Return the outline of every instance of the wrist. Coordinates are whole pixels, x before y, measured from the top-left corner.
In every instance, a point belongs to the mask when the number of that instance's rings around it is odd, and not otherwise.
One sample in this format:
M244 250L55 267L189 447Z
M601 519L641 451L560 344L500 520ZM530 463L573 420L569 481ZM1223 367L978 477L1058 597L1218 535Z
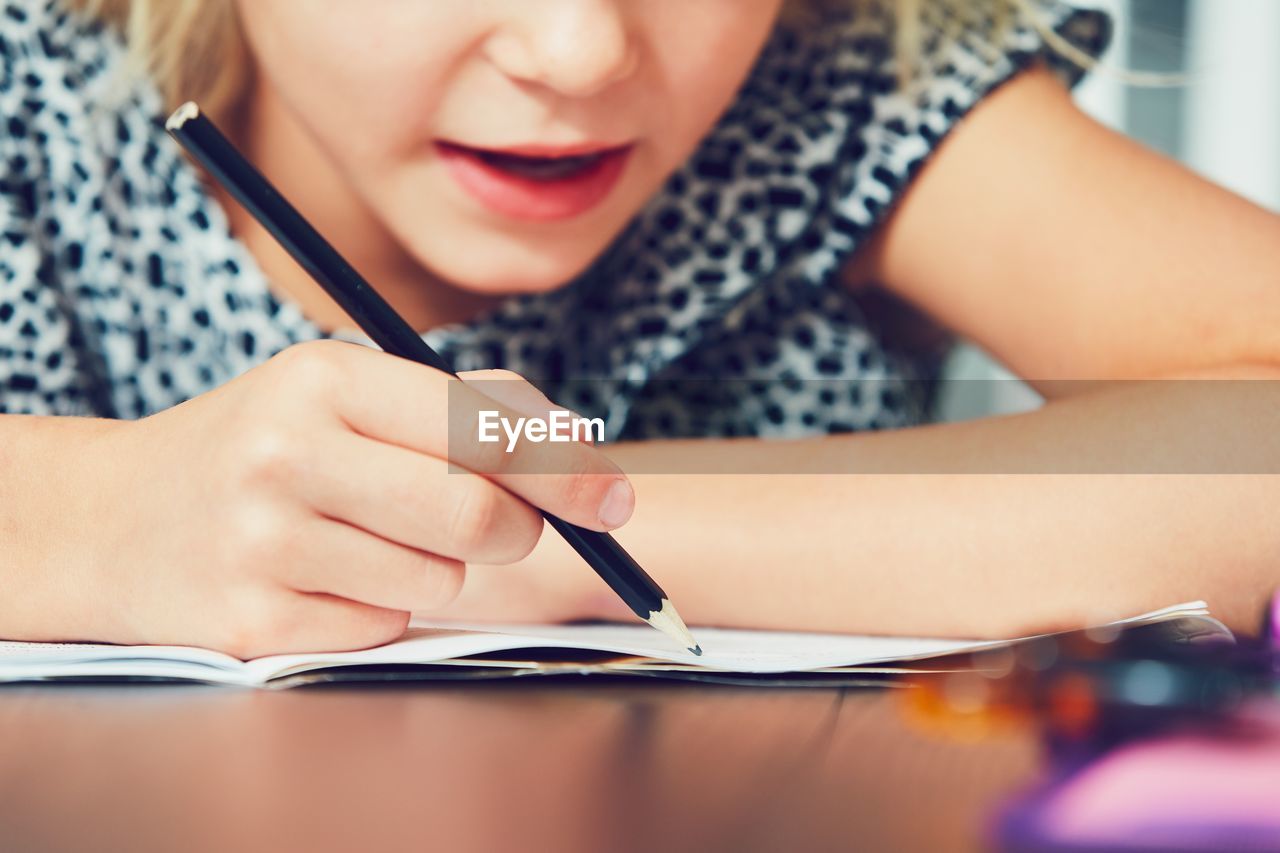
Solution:
M102 507L103 473L96 461L101 455L102 440L120 427L121 422L75 417L0 416L0 488L1 578L7 593L0 602L0 637L44 641L102 639L97 622L105 603L93 570Z
M535 576L543 580L543 592L554 621L633 621L636 617L618 595L564 539L548 526L530 559Z

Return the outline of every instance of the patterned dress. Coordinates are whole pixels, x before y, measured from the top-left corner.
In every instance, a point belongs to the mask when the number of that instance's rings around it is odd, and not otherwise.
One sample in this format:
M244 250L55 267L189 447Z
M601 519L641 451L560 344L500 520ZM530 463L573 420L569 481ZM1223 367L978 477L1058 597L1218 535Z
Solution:
M585 415L604 418L609 439L743 435L793 437L906 426L925 420L942 350L913 348L878 330L835 275L872 233L944 138L982 97L1033 63L1045 62L1073 85L1083 73L1047 46L1035 22L1016 19L1008 29L971 21L926 45L920 75L902 88L894 60L892 0L865 0L824 10L821 25L780 22L731 107L699 147L590 269L553 293L513 297L469 322L432 329L424 337L461 370L503 367L527 376L557 401ZM273 294L254 258L230 232L224 213L160 125L164 108L153 86L124 75L124 47L113 33L68 12L55 0L11 0L0 11L0 400L0 412L140 418L217 387L291 345L325 336L295 305ZM1105 15L1043 2L1044 24L1092 55L1101 53L1111 32ZM937 34L950 28L938 10L925 30Z

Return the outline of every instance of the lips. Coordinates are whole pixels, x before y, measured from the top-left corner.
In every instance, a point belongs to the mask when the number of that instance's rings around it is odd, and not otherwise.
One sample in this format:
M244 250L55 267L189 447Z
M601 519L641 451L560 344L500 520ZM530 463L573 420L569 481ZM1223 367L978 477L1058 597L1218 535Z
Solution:
M503 216L530 221L558 221L582 215L603 202L621 178L633 147L629 145L608 147L594 146L558 147L529 146L505 149L483 149L445 141L436 141L436 149L452 176L467 193L488 209Z
M474 155L485 163L495 169L532 180L544 182L560 181L582 176L598 165L605 155L600 153L560 157L532 157L499 152L490 152L477 149Z

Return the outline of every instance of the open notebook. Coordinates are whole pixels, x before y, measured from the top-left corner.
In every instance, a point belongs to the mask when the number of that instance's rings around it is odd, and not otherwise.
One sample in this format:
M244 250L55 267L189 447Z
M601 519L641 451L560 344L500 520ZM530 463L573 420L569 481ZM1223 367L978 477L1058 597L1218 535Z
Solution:
M995 642L695 628L705 654L697 658L647 626L613 624L513 626L438 624L416 621L401 639L380 647L354 652L270 656L246 661L205 649L171 646L128 646L0 642L0 682L43 680L181 680L253 686L289 686L317 681L476 678L531 674L600 673L772 684L845 679L851 681L931 668L954 669L963 664L946 656L1028 641ZM1162 624L1184 638L1231 635L1226 628L1210 616L1204 603L1194 601L1112 624L1116 627Z

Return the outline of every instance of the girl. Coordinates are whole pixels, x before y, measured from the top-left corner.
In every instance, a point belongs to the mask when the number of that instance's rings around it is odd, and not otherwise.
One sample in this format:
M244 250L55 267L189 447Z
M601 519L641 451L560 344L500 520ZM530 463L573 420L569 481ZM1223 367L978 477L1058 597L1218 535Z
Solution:
M218 0L10 0L3 13L3 242L0 248L1 637L206 645L240 655L362 647L395 638L414 609L485 619L625 618L616 599L556 537L540 537L538 507L618 537L666 587L691 623L992 637L1074 625L1199 597L1243 629L1279 575L1275 478L1225 475L1235 457L1208 448L1274 450L1279 405L1267 382L1203 407L1192 383L1104 383L1125 378L1272 377L1280 366L1280 221L1093 124L1073 108L1066 88L1107 40L1102 16L1032 0L805 0L394 0L297 3ZM448 399L445 376L356 344L350 323L249 217L210 187L164 136L156 119L183 99L199 98L255 162L433 344L463 370L513 370L482 390L508 411L548 413L554 401L605 421L612 445L538 446L537 464L449 471L446 410L485 401ZM1047 395L1045 409L1017 418L917 430L944 347L938 329L980 342ZM696 475L705 463L746 449L750 472ZM133 74L122 38L155 81ZM1175 463L1194 452L1203 476Z

